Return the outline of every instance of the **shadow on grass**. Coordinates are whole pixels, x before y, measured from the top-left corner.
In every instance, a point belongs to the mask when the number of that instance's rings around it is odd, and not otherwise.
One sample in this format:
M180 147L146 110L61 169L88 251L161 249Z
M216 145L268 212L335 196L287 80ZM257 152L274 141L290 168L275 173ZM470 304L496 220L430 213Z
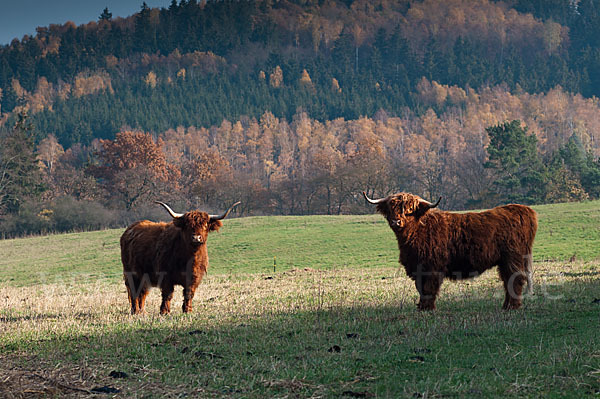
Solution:
M580 272L576 273L568 272L562 273L565 275L563 276L572 277L583 277L600 276L600 271L592 271L590 272Z
M0 315L0 323L15 323L27 321L54 321L59 322L63 319L63 315L56 313L44 313L40 314L31 314L17 315L13 314L7 315ZM89 320L96 316L91 312L79 312L70 316L77 320Z
M170 316L158 317L150 310L146 316L124 316L100 326L92 333L80 334L70 331L50 335L44 339L0 344L0 353L7 366L54 381L60 395L77 396L89 394L94 386L118 389L124 397L172 397L184 395L203 397L425 397L437 396L480 397L510 397L558 395L597 395L600 391L600 286L597 280L566 282L549 288L548 294L526 298L524 309L511 312L500 311L501 300L493 293L463 297L456 296L442 297L437 312L417 313L413 304L385 303L379 306L325 307L289 312L264 312L257 314L183 315L176 311ZM49 370L75 369L83 371L53 377ZM56 315L39 315L50 319Z

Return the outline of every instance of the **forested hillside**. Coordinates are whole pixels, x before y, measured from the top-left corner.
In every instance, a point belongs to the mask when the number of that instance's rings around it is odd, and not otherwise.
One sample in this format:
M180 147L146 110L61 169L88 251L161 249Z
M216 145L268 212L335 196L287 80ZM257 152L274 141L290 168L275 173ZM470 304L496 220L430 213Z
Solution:
M150 9L143 5L139 13L129 18L112 20L109 10L96 21L79 27L69 24L38 28L38 33L0 49L0 83L3 113L11 112L20 104L29 103L39 130L56 134L62 145L89 144L94 137L112 138L124 124L156 132L180 125L207 126L242 116L259 117L266 109L289 120L300 106L318 120L372 116L379 108L396 115L405 107L420 109L414 90L422 77L444 84L475 88L506 84L508 89L534 93L557 87L589 97L600 93L600 50L597 35L600 19L600 7L591 0L518 1L511 5L483 0L427 0L422 2L396 1L189 1L173 2L168 9Z
M37 34L0 48L0 106L3 141L17 143L16 137L32 137L16 158L8 148L0 152L0 166L5 173L0 181L0 216L5 233L13 235L26 214L32 226L50 230L88 224L59 219L66 209L95 209L98 223L121 219L123 209L130 215L142 215L148 202L159 195L177 202L182 207L201 206L214 207L241 198L244 202L243 213L292 214L358 212L367 210L356 196L363 188L380 195L393 190L410 190L430 199L442 195L446 209L489 206L510 201L537 203L598 198L600 181L600 42L600 0L554 0L292 1L173 1L167 9L150 9L143 3L139 13L127 18L113 18L109 9L99 10L99 19L78 27L71 23L38 28ZM44 184L29 192L15 193L16 178L35 161Z

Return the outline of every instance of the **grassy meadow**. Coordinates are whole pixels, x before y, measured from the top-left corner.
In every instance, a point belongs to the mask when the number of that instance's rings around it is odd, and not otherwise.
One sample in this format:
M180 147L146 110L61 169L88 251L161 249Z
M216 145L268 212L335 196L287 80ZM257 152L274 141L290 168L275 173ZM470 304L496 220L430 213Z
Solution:
M193 314L181 314L182 294L177 290L170 316L159 317L160 291L151 290L144 315L131 317L122 279L118 240L123 229L0 241L0 397L200 397L262 398L267 397L391 397L425 398L442 397L600 397L600 202L538 206L539 228L534 251L535 295L526 297L521 311L502 312L503 289L493 270L474 280L444 283L436 312L422 314L416 310L417 294L413 284L398 266L398 252L394 236L380 216L255 217L225 220L222 230L209 236L210 270L196 294Z

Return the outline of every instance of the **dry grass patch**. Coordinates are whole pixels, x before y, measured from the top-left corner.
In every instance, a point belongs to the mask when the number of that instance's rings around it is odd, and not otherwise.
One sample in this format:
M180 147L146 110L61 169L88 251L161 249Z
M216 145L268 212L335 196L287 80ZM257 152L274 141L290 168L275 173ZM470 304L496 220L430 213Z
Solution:
M170 316L159 317L160 290L151 291L144 316L130 316L124 284L105 279L20 287L0 286L0 357L0 388L16 397L39 396L85 396L95 388L118 389L117 396L177 397L183 394L201 397L336 397L469 396L506 397L538 396L560 392L600 393L599 320L600 309L599 264L591 263L564 264L548 262L535 264L536 296L526 298L523 311L502 312L503 289L494 271L468 282L444 283L436 313L416 312L417 293L412 282L396 267L325 270L298 268L279 273L259 274L207 274L194 300L194 314L181 314L182 294L177 291ZM111 378L111 372L124 373L125 378Z

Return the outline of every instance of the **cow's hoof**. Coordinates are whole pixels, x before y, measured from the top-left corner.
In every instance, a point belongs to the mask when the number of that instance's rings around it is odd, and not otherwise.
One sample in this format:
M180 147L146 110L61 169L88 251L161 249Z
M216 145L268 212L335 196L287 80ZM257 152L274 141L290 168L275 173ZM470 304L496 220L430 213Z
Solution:
M505 310L509 311L510 310L516 310L520 308L522 304L520 303L510 303L510 302L508 303L503 305L502 309Z
M420 302L417 306L417 309L420 311L432 311L436 309L435 304L431 303L427 303L421 304Z

